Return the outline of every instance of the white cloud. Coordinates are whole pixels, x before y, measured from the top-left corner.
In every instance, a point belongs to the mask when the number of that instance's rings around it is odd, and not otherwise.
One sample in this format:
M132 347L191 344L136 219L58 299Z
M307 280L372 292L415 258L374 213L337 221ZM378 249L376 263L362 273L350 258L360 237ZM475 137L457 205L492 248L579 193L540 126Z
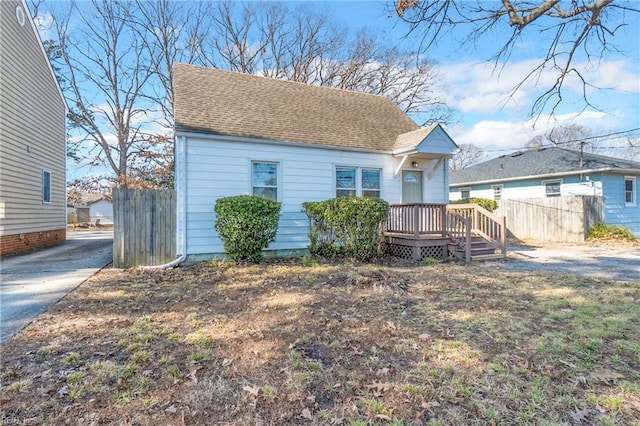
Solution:
M580 114L576 113L542 117L520 121L510 121L488 120L479 121L469 129L451 129L451 134L456 143L473 144L488 151L503 150L507 151L520 149L535 136L546 133L554 127L560 125L578 124L587 127L593 127L593 122L599 122L610 117L604 112L585 112ZM615 122L611 120L607 120L608 125Z
M53 39L53 31L52 31L54 19L52 15L48 13L39 13L34 19L34 23L37 29L42 41Z
M497 65L491 62L462 62L454 64L439 64L438 69L450 90L447 96L448 104L465 113L475 112L488 113L503 111L527 111L540 94L555 83L558 74L553 70L544 70L540 73L533 74L531 78L522 84L522 80L542 62L539 58ZM622 93L640 93L640 73L626 61L601 61L596 64L590 63L576 63L574 68L579 69L585 80L598 88L608 89ZM568 103L582 96L582 82L575 74L570 74L564 85ZM597 89L589 88L589 93L594 93ZM516 91L511 93L517 87Z
M589 70L588 76L593 75L593 83L596 87L601 88L612 89L619 92L636 93L640 93L640 77L636 64L635 73L629 70L630 67L627 61L612 61L608 62L601 62L596 66L591 66Z

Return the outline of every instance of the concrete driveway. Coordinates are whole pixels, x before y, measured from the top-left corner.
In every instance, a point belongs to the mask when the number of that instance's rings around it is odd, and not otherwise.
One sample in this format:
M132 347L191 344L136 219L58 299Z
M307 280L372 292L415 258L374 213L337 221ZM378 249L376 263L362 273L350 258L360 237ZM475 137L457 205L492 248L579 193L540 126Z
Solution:
M609 247L593 246L582 244L546 243L542 245L509 245L507 259L494 266L510 270L525 270L579 275L580 276L632 282L640 281L640 248L634 247Z
M92 275L112 261L113 231L69 231L67 235L67 241L63 244L27 254L10 257L0 261L0 343L4 342L27 325L34 317L43 312Z

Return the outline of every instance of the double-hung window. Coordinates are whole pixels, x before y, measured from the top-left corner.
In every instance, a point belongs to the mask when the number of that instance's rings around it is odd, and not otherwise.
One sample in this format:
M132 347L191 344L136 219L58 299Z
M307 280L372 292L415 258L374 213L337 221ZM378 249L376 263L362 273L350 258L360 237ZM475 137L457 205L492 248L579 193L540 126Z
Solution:
M369 168L345 167L336 167L336 197L355 196L375 197L379 198L381 194L381 181L382 173L381 169Z
M626 176L624 179L624 188L625 206L636 206L636 178L632 176Z
M361 169L361 178L362 196L380 198L381 171L380 169Z
M467 187L468 188L461 188L459 189L460 193L460 198L463 199L469 199L470 197L471 188Z
M336 197L355 196L357 192L357 181L356 177L357 173L357 168L337 167L336 170Z
M44 170L43 169L42 176L42 202L45 203L51 203L51 172Z
M269 198L274 200L278 200L278 163L274 162L266 162L254 161L251 163L252 185L252 194Z
M501 200L502 196L503 189L503 185L492 185L493 195L493 199L497 201Z
M545 190L545 196L548 197L557 197L561 196L561 180L551 180L549 181L543 181L543 183Z

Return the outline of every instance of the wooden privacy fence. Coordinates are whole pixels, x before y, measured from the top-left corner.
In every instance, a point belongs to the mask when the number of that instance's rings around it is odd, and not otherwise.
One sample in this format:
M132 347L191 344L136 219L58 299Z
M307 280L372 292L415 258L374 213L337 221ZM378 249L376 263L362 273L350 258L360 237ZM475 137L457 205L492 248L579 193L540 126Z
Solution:
M139 265L158 265L170 262L176 258L176 196L174 190L149 190L113 189L114 226L113 266L117 268L126 268Z
M506 218L507 228L511 236L520 239L530 239L563 242L584 242L590 227L595 223L604 219L604 198L600 196L584 196L555 197L524 199L505 199L499 201L499 206L495 213Z

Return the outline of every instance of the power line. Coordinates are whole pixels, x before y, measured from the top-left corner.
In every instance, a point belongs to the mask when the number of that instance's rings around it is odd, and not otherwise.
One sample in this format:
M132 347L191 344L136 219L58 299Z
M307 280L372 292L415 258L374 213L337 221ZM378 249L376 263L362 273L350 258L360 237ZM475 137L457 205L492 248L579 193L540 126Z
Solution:
M594 139L602 140L615 139L617 136L634 132L640 131L640 127L631 129L600 135L571 140L552 144L544 144L540 146L540 148L555 147L559 145L565 145L573 143L584 142ZM483 150L483 151L488 153L495 152L501 152L533 148L525 145L525 146L506 148L501 149ZM623 149L634 148L630 146L610 146L608 147L597 147L604 149Z

